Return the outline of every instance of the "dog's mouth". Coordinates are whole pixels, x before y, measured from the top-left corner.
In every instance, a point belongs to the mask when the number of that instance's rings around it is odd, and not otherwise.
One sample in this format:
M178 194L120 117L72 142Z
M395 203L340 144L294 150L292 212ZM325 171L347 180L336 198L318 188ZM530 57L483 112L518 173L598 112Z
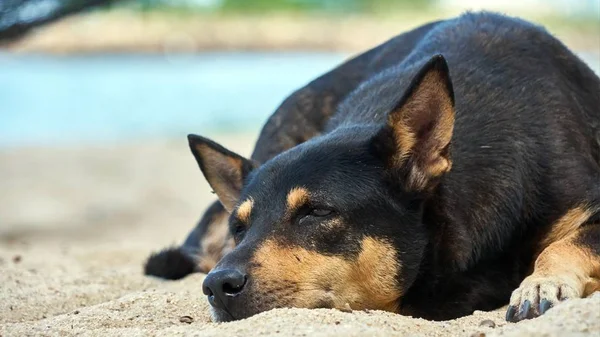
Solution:
M229 302L227 306L219 302L219 299L209 296L207 298L211 306L210 310L213 322L228 322L247 318L263 312L278 308L296 308L319 309L334 309L346 312L350 312L356 310L365 310L360 303L352 303L344 301L334 296L331 292L324 290L316 290L308 292L292 293L284 291L279 292L271 288L270 290L265 292L248 290L236 297L236 302Z
M226 310L217 308L211 306L210 309L211 316L213 321L216 322L226 322L235 321L236 319L233 315Z
M254 288L255 282L247 276L244 281L237 284L228 283L223 285L221 293L215 293L214 287L205 290L210 307L212 320L216 322L226 322L243 319L268 310L279 307L289 307L293 306L288 297L291 293L283 293L271 288L268 290Z
M211 307L211 315L213 316L213 320L220 322L232 321L237 319L233 315L222 302L221 300L213 295L208 295L208 301Z
M245 289L244 292L237 295L224 303L219 297L208 295L207 299L210 305L210 310L213 322L227 322L244 319L269 310L277 308L307 308L311 309L324 308L337 308L341 310L348 310L349 306L339 306L330 293L323 291L310 292L309 294L294 292L292 288L281 289L276 287L269 287L269 289Z

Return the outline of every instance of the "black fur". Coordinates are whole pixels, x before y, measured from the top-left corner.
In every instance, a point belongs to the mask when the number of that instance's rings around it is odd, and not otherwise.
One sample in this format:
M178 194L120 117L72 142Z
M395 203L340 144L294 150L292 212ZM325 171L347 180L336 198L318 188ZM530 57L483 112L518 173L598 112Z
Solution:
M156 253L151 254L144 266L144 271L145 275L154 276L170 280L177 280L182 278L195 271L196 269L196 260L192 258L192 254L180 247L172 247L170 248L166 248Z

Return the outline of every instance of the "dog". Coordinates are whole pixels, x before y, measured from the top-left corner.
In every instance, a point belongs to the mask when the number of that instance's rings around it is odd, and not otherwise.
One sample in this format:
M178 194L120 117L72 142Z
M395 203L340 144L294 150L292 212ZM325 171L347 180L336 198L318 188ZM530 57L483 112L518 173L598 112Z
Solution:
M574 54L541 27L522 20L484 11L435 22L401 35L353 59L347 73L327 74L320 79L344 87L328 115L318 107L307 110L306 126L314 132L287 147L279 145L262 161L247 159L206 138L194 135L188 136L191 152L227 214L229 233L235 242L208 274L202 284L215 321L232 321L278 307L326 308L383 310L433 320L446 320L470 314L475 310L494 310L508 303L506 319L514 322L539 316L566 299L584 297L600 289L600 78ZM269 128L300 130L304 124L282 125L272 120L285 121L275 113L263 131L257 147L269 148ZM346 76L357 80L346 85L332 79ZM316 129L310 115L322 122ZM386 64L378 69L369 65L378 62Z

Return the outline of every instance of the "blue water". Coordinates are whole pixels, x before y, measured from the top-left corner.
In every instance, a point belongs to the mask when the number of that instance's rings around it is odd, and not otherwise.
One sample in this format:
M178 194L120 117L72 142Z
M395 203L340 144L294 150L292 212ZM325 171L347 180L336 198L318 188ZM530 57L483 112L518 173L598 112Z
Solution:
M177 56L147 55L64 56L59 57L0 54L0 146L8 146L115 141L163 136L183 137L188 133L208 133L222 131L257 131L286 96L344 60L348 55L329 53L209 53L197 55L181 55ZM583 55L596 71L600 71L600 56Z
M184 136L188 133L203 133L222 130L258 130L286 96L344 60L348 56L340 54L257 54L208 53L199 55L183 55L166 57L159 55L115 55L64 57L0 55L0 146L112 141L159 136Z

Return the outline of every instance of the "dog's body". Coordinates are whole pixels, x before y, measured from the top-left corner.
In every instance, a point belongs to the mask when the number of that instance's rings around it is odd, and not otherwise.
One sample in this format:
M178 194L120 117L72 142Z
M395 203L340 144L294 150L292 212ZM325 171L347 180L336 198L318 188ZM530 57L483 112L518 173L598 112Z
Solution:
M355 81L328 81L340 89L330 99L332 109L311 108L302 123L312 126L305 135L301 125L284 125L285 133L278 133L280 122L299 117L274 115L264 129L254 156L262 165L255 164L202 137L192 136L189 143L201 169L227 211L236 248L226 255L206 278L204 288L219 320L239 319L275 307L349 307L353 309L379 309L432 319L447 319L498 307L510 301L507 319L516 320L537 316L567 297L583 297L600 288L600 79L581 61L543 29L523 21L483 12L431 24L400 36L349 62L382 65L377 69L364 66L354 78L348 69L332 76ZM289 137L290 141L268 142Z

